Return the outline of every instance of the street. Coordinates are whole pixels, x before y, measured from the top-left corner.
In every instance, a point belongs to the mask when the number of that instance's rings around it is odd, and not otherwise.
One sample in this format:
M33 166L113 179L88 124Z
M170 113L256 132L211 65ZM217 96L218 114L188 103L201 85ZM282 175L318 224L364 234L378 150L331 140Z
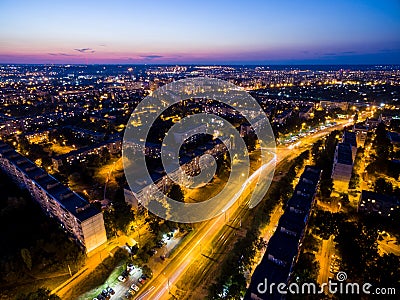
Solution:
M194 262L205 250L209 254L211 251L210 247L213 240L221 236L227 237L232 233L232 226L224 226L229 220L226 216L226 214L222 214L214 219L206 222L199 228L195 239L186 245L170 262L147 286L148 288L139 293L137 300L148 299L168 299L171 288L184 274L192 262ZM312 145L316 140L336 129L341 130L343 127L351 124L351 120L343 120L340 124L327 128L312 135L302 138L298 146L290 149L282 147L277 147L277 165L280 161L291 159L297 156L303 151ZM243 217L247 210L240 205L233 204L227 211L227 214L237 220ZM245 199L247 195L251 192L252 184L243 189L241 195L234 201ZM247 203L241 203L243 206Z

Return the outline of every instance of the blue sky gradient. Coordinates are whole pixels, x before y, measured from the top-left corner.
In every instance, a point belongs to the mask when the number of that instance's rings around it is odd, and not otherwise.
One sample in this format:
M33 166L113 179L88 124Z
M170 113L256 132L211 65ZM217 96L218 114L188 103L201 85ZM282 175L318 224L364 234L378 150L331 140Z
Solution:
M1 0L0 5L0 63L217 63L314 64L400 64L400 1L391 0L385 1L353 1L349 0L325 1L207 1L160 1L21 1Z

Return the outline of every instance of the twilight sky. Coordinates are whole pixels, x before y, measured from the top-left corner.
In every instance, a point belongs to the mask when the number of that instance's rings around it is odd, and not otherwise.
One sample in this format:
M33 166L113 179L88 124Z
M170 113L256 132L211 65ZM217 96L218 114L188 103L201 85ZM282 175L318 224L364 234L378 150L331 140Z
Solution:
M259 0L242 1L208 0L196 1L192 0L106 1L76 1L38 0L32 1L0 0L0 63L208 63L325 64L380 64L400 64L400 0L317 0L313 1Z

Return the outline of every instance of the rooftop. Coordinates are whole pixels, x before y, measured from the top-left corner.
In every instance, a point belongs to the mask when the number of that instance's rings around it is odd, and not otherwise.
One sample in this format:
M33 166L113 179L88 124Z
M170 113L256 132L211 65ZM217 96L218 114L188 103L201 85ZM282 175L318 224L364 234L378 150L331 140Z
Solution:
M395 205L399 205L399 200L395 197L378 193L370 191L364 190L362 190L361 196L361 200L374 200L378 201L382 203Z
M7 159L9 161L18 169L34 182L35 184L43 189L65 209L73 214L78 220L83 221L91 217L100 213L100 212L97 208L62 184L56 179L38 167L32 162L17 152L11 147L0 140L0 155Z
M352 153L350 144L344 143L338 143L336 150L337 152L337 163L348 165L352 165L353 161L352 160Z
M299 237L303 231L305 227L308 215L308 213L296 213L292 211L288 210L290 211L285 211L285 212L281 217L279 221L278 228L278 230L282 232L281 230L283 229L295 233L295 237Z
M388 132L388 136L391 142L391 143L395 144L399 144L400 142L400 134L396 132Z
M95 149L97 149L112 143L119 142L122 140L120 139L115 139L111 140L105 141L93 146L89 146L85 147L75 150L73 150L67 153L59 155L53 157L54 159L61 160L70 157L76 157L87 152L89 152Z
M353 147L357 147L356 137L356 133L355 132L345 131L343 137L343 143L347 143L351 145Z
M288 235L279 231L276 231L269 241L267 248L267 257L271 254L274 258L285 262L285 266L290 267L292 263L295 256L297 255L299 243L299 239Z
M289 275L289 268L285 268L277 265L272 262L267 260L265 256L263 260L256 268L253 274L251 282L244 299L251 299L250 292L256 294L263 299L281 299L282 295L278 294L275 288L272 295L268 294L262 295L258 293L257 288L260 283L265 283L265 279L267 279L268 284L275 283L277 284L282 283L287 283Z

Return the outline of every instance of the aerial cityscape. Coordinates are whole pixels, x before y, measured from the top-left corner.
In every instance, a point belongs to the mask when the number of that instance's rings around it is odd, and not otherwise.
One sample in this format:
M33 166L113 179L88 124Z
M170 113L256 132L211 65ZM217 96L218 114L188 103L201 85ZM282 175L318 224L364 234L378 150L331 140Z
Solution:
M88 299L92 300L121 299L151 300L156 299L397 299L400 292L400 88L400 4L396 1L277 2L273 1L205 1L200 3L177 1L144 3L136 1L6 1L0 3L0 262L0 299Z

